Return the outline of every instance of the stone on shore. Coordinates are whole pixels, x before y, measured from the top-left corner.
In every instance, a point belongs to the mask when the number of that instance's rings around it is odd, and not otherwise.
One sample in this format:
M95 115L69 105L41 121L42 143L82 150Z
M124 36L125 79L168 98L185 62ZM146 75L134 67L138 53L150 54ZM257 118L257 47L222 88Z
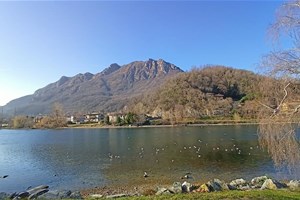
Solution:
M39 196L43 194L48 192L50 190L46 189L41 189L39 190L38 190L31 194L30 195L28 198L30 200L31 199L35 199Z
M2 192L0 192L0 199L6 199L10 197L10 195L6 193Z
M298 180L291 180L287 185L291 190L295 190L299 189L300 185L300 181Z
M196 190L194 191L204 193L208 192L211 192L212 191L208 185L207 184L203 184Z
M242 179L236 179L230 182L229 187L229 189L241 189L249 184L245 181L245 180L241 178Z
M213 179L213 180L208 182L207 185L210 186L213 190L214 191L218 191L229 190L229 188L227 184L225 182L218 179Z
M113 195L109 195L105 197L107 198L118 198L125 197L128 195L124 194L117 194Z
M71 199L83 199L82 196L79 191L75 191L71 193L70 196Z
M89 196L89 197L94 198L96 199L101 198L104 196L100 194L92 194L90 195Z
M191 192L192 188L192 184L185 181L182 185L182 192L189 193L187 192Z
M22 198L26 198L30 196L30 193L26 191L25 192L21 192L17 194L17 197Z
M175 194L182 193L182 186L180 182L174 182L172 186L172 187L169 188L169 190L170 192Z
M69 190L62 190L61 192L60 190L58 194L59 198L64 199L65 198L69 198L72 192Z
M160 186L157 190L156 195L162 195L167 194L171 194L171 192L166 188L160 188Z
M50 191L48 192L43 194L38 197L37 199L52 199L50 200L54 199L52 200L56 199L59 199L59 195L58 197L59 192L57 191Z
M208 181L207 184L211 191L221 191L222 190L220 185L219 184L219 183L212 181Z
M252 187L253 185L254 187L255 188L261 188L263 184L268 178L267 176L259 176L261 177L256 177L251 180Z
M35 192L43 189L47 189L50 187L46 185L41 185L36 187L35 187L26 191L30 194L36 193Z
M262 190L265 189L269 189L273 190L277 189L277 185L276 187L275 183L273 183L272 179L266 179L261 188Z
M275 180L270 179L266 179L261 188L261 190L267 189L274 190L286 187L286 185L279 182Z

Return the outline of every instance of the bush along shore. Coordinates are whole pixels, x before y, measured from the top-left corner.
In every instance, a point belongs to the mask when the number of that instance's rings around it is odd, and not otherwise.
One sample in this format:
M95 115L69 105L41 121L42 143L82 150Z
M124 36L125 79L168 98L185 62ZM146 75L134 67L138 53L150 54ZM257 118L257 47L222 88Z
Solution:
M159 186L155 188L144 188L141 190L135 190L135 192L124 191L124 193L118 193L118 191L110 190L109 194L108 192L91 193L82 195L79 191L73 191L68 190L58 191L50 190L49 186L45 185L27 189L26 191L16 192L11 194L0 192L0 199L11 199L15 200L20 199L83 199L122 198L129 199L127 198L138 199L142 198L149 199L147 198L162 199L183 199L181 198L190 199L201 199L201 195L205 199L216 199L223 198L230 199L253 198L268 199L272 197L271 199L300 199L300 180L292 180L285 182L281 182L266 176L255 177L251 181L247 181L241 178L233 180L228 183L218 179L214 179L202 184L190 184L191 176L185 175L186 180L182 182L175 182L171 185L162 187ZM185 194L187 196L181 196ZM243 192L247 191L247 193Z

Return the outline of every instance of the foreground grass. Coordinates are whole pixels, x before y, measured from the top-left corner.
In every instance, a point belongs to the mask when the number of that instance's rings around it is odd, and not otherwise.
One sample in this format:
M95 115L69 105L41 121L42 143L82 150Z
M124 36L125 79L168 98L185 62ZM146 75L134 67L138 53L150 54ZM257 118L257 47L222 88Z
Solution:
M118 198L121 200L151 200L149 199L162 200L166 199L177 200L185 199L192 200L196 199L203 200L214 200L225 199L223 200L240 199L245 200L252 199L265 200L263 199L285 200L291 200L291 199L295 200L299 199L300 200L300 192L298 191L278 190L256 190L254 191L229 191L223 192L201 193L196 193L184 194L170 195L152 196L134 197Z

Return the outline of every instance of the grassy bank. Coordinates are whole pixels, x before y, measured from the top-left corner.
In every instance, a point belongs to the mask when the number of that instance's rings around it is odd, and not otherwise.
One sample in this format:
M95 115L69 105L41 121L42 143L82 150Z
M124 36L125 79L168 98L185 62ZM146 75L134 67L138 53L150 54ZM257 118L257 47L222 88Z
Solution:
M235 199L241 199L245 200L252 199L263 199L286 200L291 200L291 199L295 200L299 199L300 200L300 192L298 191L280 190L256 190L252 191L226 191L222 192L202 193L179 194L175 195L168 195L154 196L132 197L118 198L121 200L151 200L149 199L162 200L168 199L175 200L179 200L183 199L194 200L198 199L201 200L215 200L224 199L228 200ZM89 200L91 200L94 198L89 198Z

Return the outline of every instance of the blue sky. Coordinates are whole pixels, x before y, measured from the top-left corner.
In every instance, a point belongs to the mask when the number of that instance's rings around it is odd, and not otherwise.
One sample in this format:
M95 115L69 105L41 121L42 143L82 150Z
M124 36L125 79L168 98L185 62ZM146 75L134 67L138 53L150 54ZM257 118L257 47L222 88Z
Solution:
M217 64L252 70L254 71L262 56L272 50L272 44L267 38L267 29L274 20L276 10L281 5L282 1L192 1L188 2L178 1L120 1L116 2L92 1L61 2L54 1L50 2L0 2L0 83L1 87L0 100L0 106L13 99L32 93L36 90L58 80L62 76L73 76L79 73L89 72L94 73L99 72L112 63L124 64L138 60L157 59L161 58L178 66L185 70L189 70L193 66L200 66L208 64Z

